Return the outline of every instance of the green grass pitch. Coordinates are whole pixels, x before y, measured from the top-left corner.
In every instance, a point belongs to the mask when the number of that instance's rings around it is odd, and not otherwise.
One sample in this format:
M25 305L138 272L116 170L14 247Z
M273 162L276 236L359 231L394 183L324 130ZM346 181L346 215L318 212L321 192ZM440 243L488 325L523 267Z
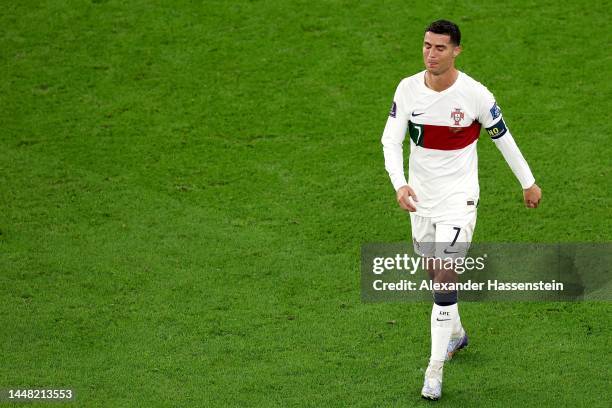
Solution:
M275 406L344 407L429 406L418 397L429 352L429 304L362 304L359 293L359 256L361 243L408 241L409 219L397 208L383 162L380 138L398 80L422 69L421 44L424 26L438 17L454 20L462 27L464 49L457 66L491 88L545 195L537 212L523 208L520 187L494 145L484 135L479 142L481 201L475 242L609 242L611 238L610 195L610 14L608 2L508 1L501 2L469 1L408 2L398 1L48 1L2 2L0 29L0 387L70 387L76 391L75 407L146 406ZM447 366L441 407L504 406L611 406L610 303L460 303L463 322L471 335L471 346Z

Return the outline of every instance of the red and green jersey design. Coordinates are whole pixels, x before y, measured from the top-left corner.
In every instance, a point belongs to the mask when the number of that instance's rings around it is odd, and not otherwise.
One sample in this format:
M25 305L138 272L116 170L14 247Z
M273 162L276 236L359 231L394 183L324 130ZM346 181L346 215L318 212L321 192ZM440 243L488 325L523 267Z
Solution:
M445 150L454 150L461 149L471 144L478 139L482 125L476 121L465 127L442 126L425 124L419 124L408 121L408 130L411 140L415 145L430 149Z

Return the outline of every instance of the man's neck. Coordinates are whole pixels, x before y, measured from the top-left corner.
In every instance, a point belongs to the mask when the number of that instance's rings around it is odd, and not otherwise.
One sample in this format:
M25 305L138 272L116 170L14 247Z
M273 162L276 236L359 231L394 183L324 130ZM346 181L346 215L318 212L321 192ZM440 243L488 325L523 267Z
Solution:
M449 88L454 84L458 77L459 72L456 68L452 68L440 75L434 75L426 71L425 76L425 85L429 88L437 92L441 92Z

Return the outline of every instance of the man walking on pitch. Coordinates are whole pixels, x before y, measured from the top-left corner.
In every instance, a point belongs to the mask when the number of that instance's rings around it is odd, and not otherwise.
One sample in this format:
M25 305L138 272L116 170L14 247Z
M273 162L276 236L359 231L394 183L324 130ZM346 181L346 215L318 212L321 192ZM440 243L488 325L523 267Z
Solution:
M416 252L421 256L431 259L465 256L474 231L479 195L476 143L482 126L501 152L522 187L525 205L529 208L537 208L541 199L541 190L537 185L529 167L505 124L501 111L492 95L486 87L455 68L454 63L461 50L460 44L461 36L458 26L449 21L439 20L430 24L425 31L423 50L425 70L402 80L397 88L382 138L386 169L397 194L397 200L401 208L410 212L412 236ZM436 400L441 396L443 365L458 350L466 346L468 338L461 324L457 306L457 291L433 291L434 303L431 316L431 354L422 391L423 398ZM456 274L451 270L446 270L434 262L427 270L435 282L455 282ZM409 182L405 179L402 146L407 130L410 138Z

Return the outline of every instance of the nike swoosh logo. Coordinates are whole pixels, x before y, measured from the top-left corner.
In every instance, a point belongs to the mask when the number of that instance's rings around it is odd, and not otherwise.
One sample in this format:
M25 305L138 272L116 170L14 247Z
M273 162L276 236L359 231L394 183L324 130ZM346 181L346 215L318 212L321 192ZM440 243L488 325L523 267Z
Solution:
M443 252L446 254L454 254L460 252L458 251L448 251L446 248Z
M418 113L412 112L412 116L414 117L419 116L425 113L425 112Z
M448 321L452 319L440 319L438 318L435 320L440 321Z

